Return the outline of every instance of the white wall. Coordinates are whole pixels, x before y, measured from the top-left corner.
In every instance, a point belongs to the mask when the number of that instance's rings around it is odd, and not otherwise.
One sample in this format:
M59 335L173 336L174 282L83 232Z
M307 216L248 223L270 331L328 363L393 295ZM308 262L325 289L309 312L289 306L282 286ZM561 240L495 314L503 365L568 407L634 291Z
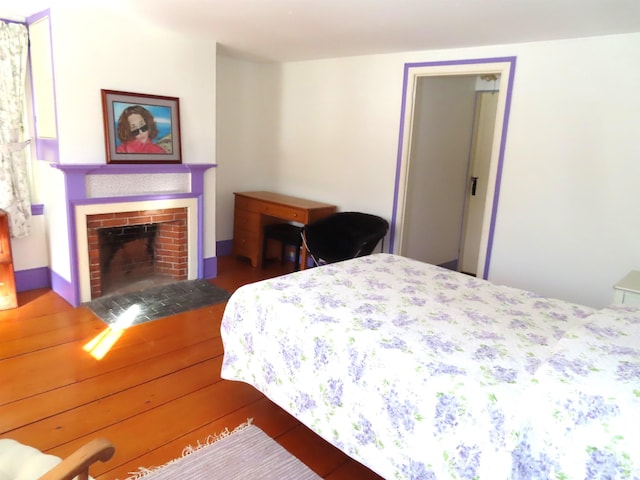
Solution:
M640 268L640 223L636 220L640 203L640 145L638 138L640 119L640 62L640 34L526 45L519 49L513 102L491 275L497 281L524 287L543 293L595 306L605 305L613 299L611 287L631 269Z
M388 219L391 215L402 88L403 67L399 56L380 56L334 59L320 61L287 63L282 68L279 146L275 167L279 174L272 188L282 192L336 204L341 211L354 210L378 214Z
M216 172L218 178L217 193L216 229L219 240L230 240L233 236L233 216L234 192L271 189L278 176L276 155L279 126L279 112L280 100L279 90L280 66L273 64L256 63L235 59L219 54L217 58L217 151L218 165Z
M640 62L640 33L572 40L439 51L430 51L289 63L281 65L277 91L267 92L280 98L273 110L261 112L262 118L278 124L278 147L272 163L274 174L261 183L267 189L337 204L340 210L362 210L392 218L400 116L404 63L511 56L517 56L514 91L489 279L551 296L594 306L602 306L612 301L612 285L631 269L640 268L640 222L635 221L640 200L640 144L637 131L640 124ZM232 70L233 61L219 65L219 75L231 77L225 80L229 90L219 89L218 96L237 94L242 85L258 81L244 78L254 74L249 67ZM245 137L234 146L231 142L217 151L222 165L241 144L251 143L251 151L260 152L263 140L258 137ZM232 208L218 209L221 239L231 238ZM226 192L244 188L252 181L228 176ZM242 159L262 171L265 157L257 153L253 159ZM219 122L232 112L219 106ZM273 147L270 139L264 150ZM242 106L253 114L259 112Z
M31 218L31 234L27 237L16 239L11 239L12 250L12 254L14 261L14 271L34 269L49 265L48 247L45 240L46 236L45 215L38 215Z
M121 16L116 9L76 6L72 8L52 7L51 17L61 159L62 163L106 163L100 89L106 89L178 97L180 101L182 155L184 163L211 163L215 161L215 76L216 46L213 40L173 32L146 22L142 18Z

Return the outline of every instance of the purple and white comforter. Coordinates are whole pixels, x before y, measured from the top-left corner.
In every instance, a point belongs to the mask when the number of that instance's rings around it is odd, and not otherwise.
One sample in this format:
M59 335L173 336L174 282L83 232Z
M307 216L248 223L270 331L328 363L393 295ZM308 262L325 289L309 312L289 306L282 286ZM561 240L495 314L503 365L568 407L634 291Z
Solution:
M640 478L640 312L622 308L599 311L481 280L395 255L377 254L247 285L237 290L227 304L221 330L225 352L222 377L249 383L331 443L387 479L569 479Z

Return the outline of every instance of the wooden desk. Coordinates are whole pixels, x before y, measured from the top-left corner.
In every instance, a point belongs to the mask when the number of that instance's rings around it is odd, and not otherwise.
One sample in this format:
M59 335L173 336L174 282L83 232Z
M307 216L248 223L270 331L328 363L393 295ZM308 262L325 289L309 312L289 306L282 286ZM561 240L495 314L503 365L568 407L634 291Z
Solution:
M307 224L336 212L336 206L310 200L264 191L256 191L252 192L235 192L233 255L248 257L254 268L262 264L263 226L269 224L285 221ZM301 254L301 269L306 268L307 260L307 252L303 246Z

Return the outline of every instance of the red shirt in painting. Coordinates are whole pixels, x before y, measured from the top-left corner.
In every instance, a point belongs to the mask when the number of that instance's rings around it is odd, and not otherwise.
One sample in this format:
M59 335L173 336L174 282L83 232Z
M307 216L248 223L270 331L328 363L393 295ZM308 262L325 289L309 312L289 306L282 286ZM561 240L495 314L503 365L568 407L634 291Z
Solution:
M116 153L141 153L152 154L156 153L161 154L166 154L167 152L161 147L157 145L150 141L145 142L141 142L134 139L123 143L116 147Z

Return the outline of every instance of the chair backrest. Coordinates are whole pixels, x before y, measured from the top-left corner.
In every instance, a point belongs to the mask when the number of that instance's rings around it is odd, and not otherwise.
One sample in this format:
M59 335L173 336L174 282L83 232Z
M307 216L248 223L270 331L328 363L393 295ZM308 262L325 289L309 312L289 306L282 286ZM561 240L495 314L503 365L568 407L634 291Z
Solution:
M357 257L371 254L380 240L384 238L389 228L388 221L378 216L360 212L339 212L307 225L303 228L303 236L307 250L317 264L322 260L326 263L331 263Z

